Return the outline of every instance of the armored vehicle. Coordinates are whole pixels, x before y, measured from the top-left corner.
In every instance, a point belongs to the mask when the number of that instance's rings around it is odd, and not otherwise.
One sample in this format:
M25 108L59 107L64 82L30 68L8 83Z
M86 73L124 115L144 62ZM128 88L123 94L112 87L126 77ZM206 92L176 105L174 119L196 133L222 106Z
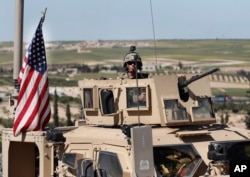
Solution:
M202 177L229 176L232 163L236 161L250 160L250 134L248 130L229 127L225 125L217 124L211 94L208 76L219 69L215 68L199 75L155 75L151 77L136 77L136 79L113 79L103 78L98 80L90 79L79 80L79 92L81 96L84 118L76 121L74 126L68 127L59 127L52 129L48 128L43 131L32 131L22 132L19 136L14 136L13 129L6 128L1 131L2 145L2 167L3 177L47 177L51 176L58 177L154 177ZM13 78L16 79L20 70L20 64L19 60L22 56L22 39L21 35L22 21L22 1L17 1L17 8L16 33L15 48ZM132 59L128 56L127 60Z
M219 70L216 68L199 75L156 75L142 79L84 79L79 81L79 92L81 96L84 115L82 120L77 120L73 127L59 127L42 131L35 131L25 132L18 136L13 136L12 129L2 129L3 177L32 177L36 176L45 177L51 176L66 177L143 177L150 176L165 177L230 176L230 162L240 160L250 160L250 134L248 130L229 127L225 125L217 124L211 96L211 90L208 75Z

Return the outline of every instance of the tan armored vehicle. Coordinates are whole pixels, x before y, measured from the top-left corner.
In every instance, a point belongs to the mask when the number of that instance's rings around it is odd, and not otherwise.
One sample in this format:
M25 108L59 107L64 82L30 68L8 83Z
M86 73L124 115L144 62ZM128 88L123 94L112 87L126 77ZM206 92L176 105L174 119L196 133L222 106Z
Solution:
M197 76L188 75L183 76L169 75L158 75L151 77L136 77L136 79L106 79L98 80L86 79L79 81L79 92L81 96L84 115L84 119L77 121L74 127L60 127L43 131L35 131L25 132L17 136L13 135L13 129L2 129L2 167L3 177L123 177L202 177L229 176L231 162L250 160L250 135L248 130L232 128L223 125L217 124L213 107L208 75L218 70L214 69ZM16 1L16 29L13 78L15 80L20 70L20 58L22 58L22 25L23 5L22 1ZM246 170L244 163L240 168Z
M217 124L213 107L208 75L218 70L214 69L197 76L188 75L181 76L171 75L157 75L149 78L145 76L134 79L106 79L98 80L86 79L79 81L79 92L81 96L84 115L84 119L77 121L74 127L60 127L43 131L33 131L26 132L14 137L12 129L2 129L2 167L3 177L108 177L202 177L229 176L233 162L250 160L250 135L248 130L232 128L223 125ZM13 80L17 79L21 64L22 52L23 1L16 1L16 13L14 65ZM241 170L246 170L247 166L243 164Z
M77 121L74 127L60 127L46 131L28 132L15 137L11 129L3 129L2 133L3 159L3 177L47 177L51 176L66 177L142 177L150 176L165 177L230 176L230 161L235 160L250 160L250 135L248 130L232 128L216 123L208 76L218 69L208 70L203 74L194 76L190 75L181 76L171 75L157 75L150 78L138 79L104 79L100 80L86 79L79 81L79 91L81 95L84 115L84 119Z

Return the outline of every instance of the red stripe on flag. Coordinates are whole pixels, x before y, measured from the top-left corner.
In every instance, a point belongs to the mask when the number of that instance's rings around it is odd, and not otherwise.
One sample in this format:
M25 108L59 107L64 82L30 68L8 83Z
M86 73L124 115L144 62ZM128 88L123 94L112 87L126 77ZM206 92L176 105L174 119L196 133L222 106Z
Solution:
M50 101L48 88L48 82L47 80L43 88L41 93L43 93L40 95L44 95L43 101L46 100L46 103L45 101L44 105L40 111L41 111L41 118L40 118L36 128L34 129L36 130L40 130L47 125L48 122L50 117L50 111L48 111L49 101Z
M35 81L34 85L30 93L28 98L26 98L27 100L26 104L23 106L23 110L25 110L24 114L26 114L28 109L33 106L32 110L33 110L30 114L28 120L27 118L26 123L23 127L22 130L28 130L29 126L31 125L33 121L38 121L40 115L38 114L39 112L39 107L41 103L40 96L37 94L39 94L38 90L38 86L40 81L42 77L40 74L39 74ZM36 103L35 105L31 102L35 101L32 99L36 99ZM23 119L23 117L20 117L20 119Z
M17 107L15 120L14 125L14 129L17 129L17 127L20 123L24 116L26 114L29 107L30 101L31 103L32 97L30 96L26 96L31 94L32 93L27 93L28 83L29 85L30 79L31 79L34 72L34 70L27 66L26 71L27 73L28 71L28 77L27 75L24 81L23 79L22 86L20 89L17 102Z
M27 56L25 56L23 60L22 68L21 68L18 79L18 83L20 84L22 80L25 68L27 64Z

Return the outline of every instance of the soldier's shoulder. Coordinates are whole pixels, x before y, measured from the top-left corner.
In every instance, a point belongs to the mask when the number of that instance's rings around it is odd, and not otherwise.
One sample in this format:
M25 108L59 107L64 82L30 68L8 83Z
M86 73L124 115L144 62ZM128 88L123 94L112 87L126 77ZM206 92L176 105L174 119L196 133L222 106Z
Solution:
M123 72L124 73L118 73L118 77L116 78L121 79L127 79L128 78L127 73Z
M143 79L152 78L152 74L150 73L145 73L143 72L138 75L140 79Z

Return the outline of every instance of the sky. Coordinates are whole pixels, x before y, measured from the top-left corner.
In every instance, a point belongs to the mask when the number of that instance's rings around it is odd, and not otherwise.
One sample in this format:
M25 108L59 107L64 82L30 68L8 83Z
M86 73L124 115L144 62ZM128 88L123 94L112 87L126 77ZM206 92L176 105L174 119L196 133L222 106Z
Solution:
M47 8L46 18L43 27L44 37L46 41L65 41L100 40L117 40L180 39L250 39L250 0L24 0L24 15L23 38L24 42L29 42L32 38L43 11ZM14 41L15 15L16 0L0 0L0 42L10 41Z

